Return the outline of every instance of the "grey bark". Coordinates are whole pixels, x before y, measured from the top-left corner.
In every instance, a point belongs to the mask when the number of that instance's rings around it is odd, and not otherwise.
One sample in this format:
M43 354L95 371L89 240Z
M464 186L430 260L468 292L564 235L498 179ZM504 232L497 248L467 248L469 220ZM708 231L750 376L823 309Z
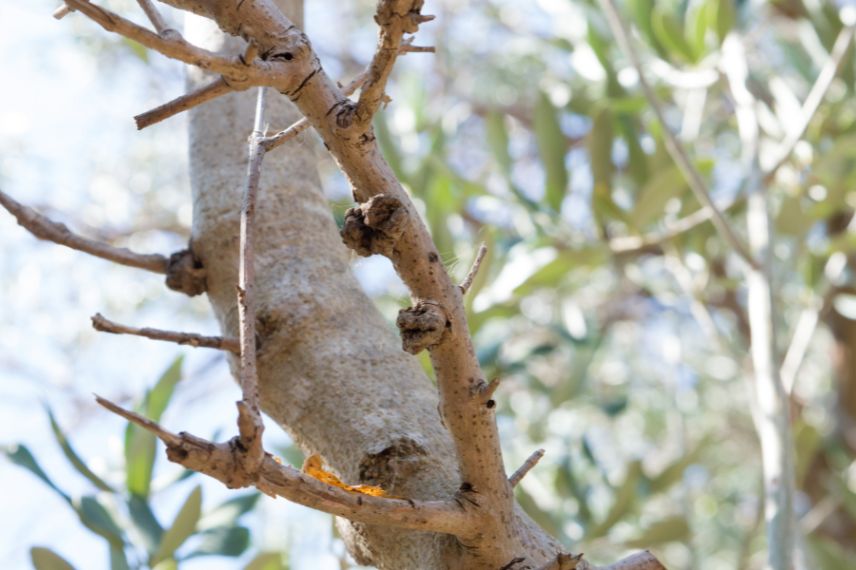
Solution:
M401 351L400 341L359 287L348 266L349 254L343 246L316 174L316 154L310 135L304 135L270 154L265 160L257 214L256 284L259 334L259 375L263 410L295 439L304 450L319 453L345 481L385 485L393 495L432 500L448 497L458 486L451 440L439 421L436 391L414 358ZM226 96L190 111L190 157L193 204L192 248L208 272L208 295L225 336L238 336L236 288L239 252L239 212L246 168L246 140L253 123L254 99L252 90ZM340 525L352 551L361 562L383 568L441 568L452 538L344 523ZM189 16L187 39L210 49L239 52L239 40L224 37L212 22ZM269 96L268 119L273 128L283 128L301 117L292 104L277 93ZM192 68L187 79L193 89L212 79ZM300 0L280 3L292 18Z

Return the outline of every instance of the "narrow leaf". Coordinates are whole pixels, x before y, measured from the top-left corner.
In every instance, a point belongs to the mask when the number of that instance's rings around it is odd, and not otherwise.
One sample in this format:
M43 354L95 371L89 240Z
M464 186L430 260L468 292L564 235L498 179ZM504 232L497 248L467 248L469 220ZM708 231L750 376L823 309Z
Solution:
M560 126L560 119L558 111L552 104L547 96L542 93L537 100L534 115L534 129L541 160L545 169L546 181L545 195L547 204L555 211L559 211L568 183L568 174L565 163L565 137Z
M655 36L668 51L671 56L676 59L680 59L691 63L695 61L695 54L686 39L682 25L673 14L664 10L665 9L655 8L652 17L652 26Z
M123 547L115 546L111 545L110 550L110 570L131 570Z
M4 449L4 453L8 459L17 465L26 469L35 475L62 497L66 502L71 503L71 498L54 483L43 470L27 447L19 444Z
M126 483L129 492L146 498L149 494L155 459L156 439L154 435L133 424L129 423L126 428L125 437ZM142 406L137 410L154 421L158 421L165 410L174 392L175 387L181 378L181 368L184 357L180 356L174 360L151 390L147 393Z
M217 527L234 525L241 516L255 508L261 496L259 492L251 492L234 497L229 499L203 515L199 522L198 527L203 530Z
M58 554L46 547L31 547L30 552L31 562L36 570L75 570L73 565L71 564Z
M161 542L163 535L163 529L145 498L138 495L131 495L127 502L129 515L134 528L139 532L143 543L149 555L153 555L156 551Z
M172 558L175 552L195 530L201 511L202 494L201 487L197 486L192 491L179 511L172 525L164 534L157 552L151 561L151 565L156 565L161 562Z
M722 42L734 26L736 15L734 0L718 0L716 11L716 31L720 42Z
M114 492L114 489L94 473L84 462L71 445L67 437L59 425L51 409L46 408L52 431L65 456L76 470L100 490L108 492Z
M634 538L625 542L625 545L630 548L646 548L669 542L684 541L690 537L690 528L686 519L682 516L672 516L656 522L650 525Z
M634 460L627 467L627 471L624 480L617 490L614 497L612 506L602 521L595 526L587 536L588 539L596 538L604 535L632 509L637 492L637 487L642 475L642 468L640 460Z
M246 527L237 526L233 527L223 527L211 529L200 533L202 540L198 547L186 557L189 558L204 556L219 556L236 557L242 555L249 546L250 540L250 532Z
M488 141L488 145L502 173L505 177L510 182L512 168L512 159L509 150L509 136L505 121L505 115L495 111L490 111L485 118L485 125Z
M73 506L80 520L88 529L104 538L110 543L111 547L122 548L125 542L124 533L104 506L93 496L85 496L74 501Z
M283 561L283 554L276 552L263 552L258 555L244 567L244 570L284 570L288 567Z

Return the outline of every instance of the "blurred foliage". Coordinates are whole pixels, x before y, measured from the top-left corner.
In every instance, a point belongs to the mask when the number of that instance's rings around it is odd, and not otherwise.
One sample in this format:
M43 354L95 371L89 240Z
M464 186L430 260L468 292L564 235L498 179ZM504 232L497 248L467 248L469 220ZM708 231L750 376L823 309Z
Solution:
M519 501L535 520L570 546L604 562L616 558L616 547L656 549L670 568L756 568L763 562L759 453L745 395L751 372L745 334L746 301L736 260L709 224L701 224L671 240L634 252L614 252L615 239L653 235L700 208L664 146L662 129L638 88L638 77L613 40L597 2L545 1L526 6L497 0L470 7L445 5L436 33L438 54L431 68L400 77L389 111L377 118L379 139L404 184L420 201L445 261L460 276L482 240L491 250L468 302L470 324L486 375L504 377L499 395L501 428L511 470L536 447L545 447L548 455L517 489ZM722 46L729 34L743 43L762 131L761 164L769 166L785 136L799 123L801 107L843 25L834 3L628 0L621 6L648 75L665 107L669 128L678 134L718 202L729 204L728 218L745 240L744 184L733 100L721 75L727 60ZM780 349L785 352L799 313L817 306L831 286L824 270L831 256L846 256L848 268L834 286L849 287L852 233L829 231L832 216L852 216L856 162L849 139L856 131L853 91L854 58L851 50L797 149L766 188L775 223L775 271ZM835 408L836 372L830 365L831 339L823 328L810 349L793 397L800 482L822 478L824 488L854 491L853 451L841 446ZM812 493L807 482L797 501L808 538L808 567L835 570L856 555L852 542L830 535L817 505L832 492ZM829 470L819 470L816 461L836 447L842 460ZM698 322L698 306L703 306L709 322ZM843 496L835 517L847 514ZM462 38L464 27L480 32Z
M177 484L183 489L200 476L186 470L153 490L152 483L156 460L156 439L154 435L130 423L125 430L124 449L124 466L119 472L125 475L124 484L109 482L90 468L86 459L77 453L51 410L47 409L50 425L64 456L77 473L88 481L93 492L79 497L71 497L44 471L31 451L25 445L15 445L5 450L6 457L38 478L62 498L77 515L85 528L104 539L111 570L124 570L148 568L159 570L176 569L181 561L206 556L240 557L249 549L251 531L241 523L241 518L256 507L260 494L256 491L239 493L220 504L203 510L202 488L197 484L191 488L172 519L166 521L154 513L153 503L157 495L171 492ZM168 406L176 385L181 380L182 358L178 357L168 368L135 408L137 412L158 420ZM65 570L74 567L59 554L46 547L36 546L31 548L31 560L36 570ZM244 568L255 570L286 570L289 566L283 553L259 552Z

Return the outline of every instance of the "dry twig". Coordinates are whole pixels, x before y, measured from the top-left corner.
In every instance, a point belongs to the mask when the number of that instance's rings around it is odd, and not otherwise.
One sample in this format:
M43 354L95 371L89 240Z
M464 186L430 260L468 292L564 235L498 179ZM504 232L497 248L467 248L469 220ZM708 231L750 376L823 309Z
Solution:
M470 515L453 501L419 501L373 496L350 492L324 483L292 467L284 465L270 454L265 454L256 474L248 473L243 470L244 461L241 455L247 452L233 440L223 443L214 443L187 433L174 434L152 421L96 395L96 401L105 408L156 435L167 446L167 454L171 461L219 480L230 488L253 486L271 496L282 497L305 506L360 522L388 525L417 530L450 533L471 526Z
M466 294L472 285L475 278L487 253L487 247L483 242L479 247L476 257L470 269L464 279L459 286L461 290L462 294Z
M0 204L16 218L19 224L39 239L47 240L97 257L123 265L163 274L167 273L168 265L168 259L164 256L156 254L141 254L133 252L125 248L118 248L105 243L86 238L74 233L64 224L52 220L15 200L0 190Z
M194 333L189 333L150 328L138 328L125 325L109 320L98 312L91 318L93 327L100 332L116 334L125 334L139 336L155 340L165 341L195 347L202 347L228 351L236 354L240 354L239 340L215 336L207 336Z
M137 129L141 130L194 107L231 92L235 89L221 76L207 85L179 97L134 117Z
M536 466L538 462L542 459L545 453L545 449L538 449L529 456L526 460L509 478L509 484L514 487L527 475L530 470Z
M243 398L238 404L239 417L238 424L241 440L247 452L248 471L253 472L258 469L264 456L262 441L264 426L260 413L256 347L256 319L254 285L255 281L254 254L256 202L265 150L264 146L260 143L263 133L265 102L265 87L259 87L254 125L249 141L247 179L240 219L240 259L238 293L238 304L240 339L240 369L239 378Z

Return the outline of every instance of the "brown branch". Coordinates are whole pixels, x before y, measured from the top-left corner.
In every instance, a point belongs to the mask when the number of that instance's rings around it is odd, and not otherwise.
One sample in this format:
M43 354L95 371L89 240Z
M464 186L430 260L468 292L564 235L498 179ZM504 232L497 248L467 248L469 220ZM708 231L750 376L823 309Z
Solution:
M566 553L560 553L551 561L545 565L541 566L538 570L666 570L666 567L652 554L648 551L643 551L632 555L610 565L604 566L594 566L584 559L582 554L574 555Z
M631 555L624 559L610 565L600 567L600 570L666 570L666 567L652 554L648 550Z
M169 36L173 34L178 34L177 30L169 26L169 25L160 13L151 0L138 0L138 3L159 35L163 37Z
M574 555L567 553L559 553L554 559L539 568L538 570L583 570L586 568L590 568L590 565L582 559L583 554Z
M242 83L250 84L260 78L260 70L250 66L246 66L233 59L224 57L191 44L180 37L163 37L126 19L111 11L93 4L85 0L67 0L67 5L74 10L82 13L108 31L114 32L139 43L166 56L228 77L233 84Z
M32 209L18 202L0 190L0 204L16 218L19 224L39 239L47 240L91 255L123 265L163 274L167 273L168 259L162 255L154 254L141 254L83 237L74 233L64 224L53 221Z
M527 475L530 470L536 466L538 462L542 459L545 453L545 449L538 449L529 456L526 460L509 478L509 484L514 487Z
M268 152L289 141L295 138L308 129L310 124L305 117L304 117L283 130L273 135L262 138L261 143ZM347 96L351 95L364 84L369 74L369 70L365 70L351 81L342 89L343 95ZM434 53L434 47L425 47L413 46L409 44L402 44L399 49L399 53L403 55L407 53L415 52L419 53L426 52Z
M195 347L202 347L228 351L236 354L240 354L239 340L215 336L207 336L194 333L189 333L150 328L138 328L125 325L109 320L98 312L91 318L93 328L99 331L114 334L125 334L139 336L155 340L165 341Z
M483 384L480 393L482 400L486 402L492 399L495 392L501 383L501 379L498 377L492 379L489 383Z
M462 294L466 294L472 285L475 278L487 253L487 247L483 242L479 247L476 257L470 269L464 279L459 286L461 290Z
M387 82L401 48L403 39L405 33L417 33L419 24L435 19L433 16L424 16L420 14L423 0L382 0L378 2L375 20L379 27L378 45L369 68L368 76L355 109L356 120L364 127L369 125L373 117L385 99L385 90Z
M270 136L261 138L260 143L264 147L265 151L269 151L295 138L310 127L309 121L304 117L291 125L282 131ZM343 92L344 96L349 96L362 86L366 79L368 72L364 71L356 77L344 87Z
M167 447L167 456L171 461L219 480L230 488L253 486L272 496L282 497L302 505L359 522L392 526L408 529L455 534L472 527L472 517L454 501L423 501L373 496L352 492L329 485L281 462L269 454L264 455L259 470L253 474L244 471L246 451L233 440L225 443L214 443L187 433L174 434L152 421L96 395L96 401L105 408L156 435Z
M711 198L706 184L675 135L670 129L658 97L646 78L644 67L630 41L629 33L612 0L599 0L614 36L637 73L643 93L661 126L666 148L672 158L681 171L697 200L710 212L711 220L722 238L749 267L757 269L759 264L739 238L720 210Z
M254 261L255 251L255 212L265 148L260 142L263 136L265 101L265 87L259 87L253 131L249 139L247 177L240 219L240 258L238 292L238 306L240 341L240 367L239 380L242 391L242 401L238 402L238 424L241 440L246 450L247 470L251 472L257 471L264 457L262 438L264 426L260 413L256 346L255 273Z
M134 117L137 129L140 130L204 103L231 92L235 89L224 78L220 77L208 84L159 106L151 110Z

